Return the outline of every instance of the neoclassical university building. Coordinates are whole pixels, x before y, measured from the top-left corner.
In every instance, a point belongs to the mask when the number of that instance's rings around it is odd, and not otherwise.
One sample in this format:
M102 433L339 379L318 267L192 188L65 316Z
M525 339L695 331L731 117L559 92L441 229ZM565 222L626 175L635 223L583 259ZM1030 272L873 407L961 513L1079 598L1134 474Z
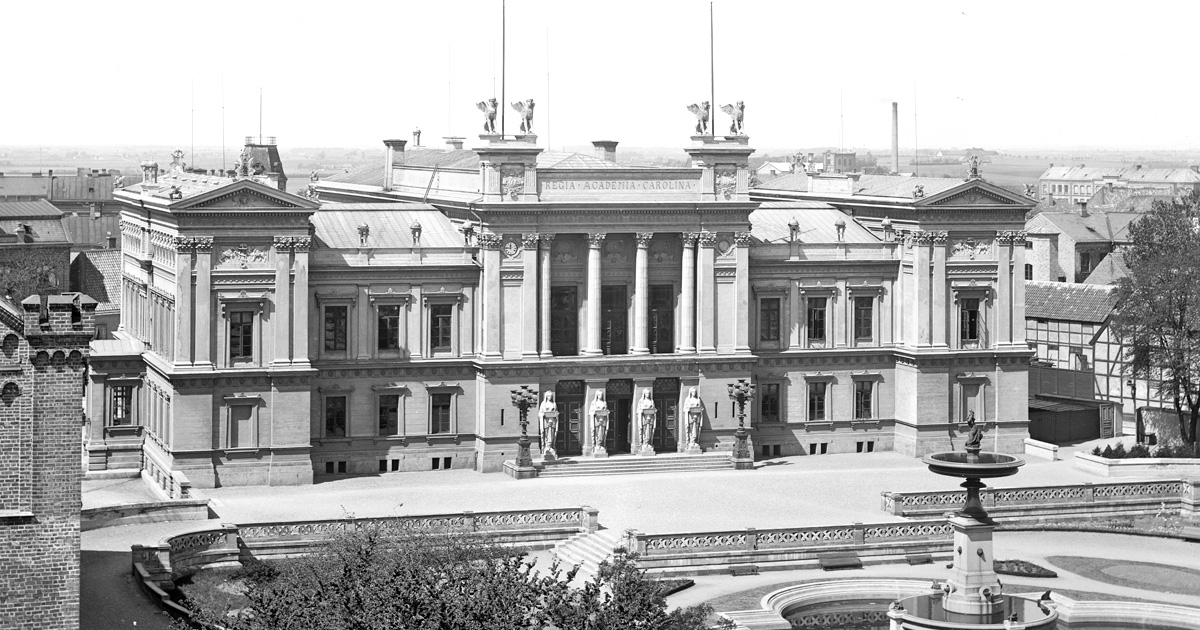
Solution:
M235 178L165 170L114 194L122 208L122 324L114 339L93 342L87 394L90 469L141 466L168 491L185 479L197 486L311 483L315 476L456 468L493 472L515 457L521 426L509 392L521 386L556 394L559 457L585 457L594 451L589 403L602 391L611 414L604 447L613 457L636 449L636 401L649 392L658 415L650 441L658 454L685 451L687 437L680 409L692 387L703 401L699 446L706 452L731 451L739 413L726 389L741 378L757 387L744 415L756 457L893 450L912 456L962 445L962 424L969 415L985 423L989 449L1016 452L1028 434L1027 375L1030 352L1024 338L1024 216L1034 201L989 184L974 172L964 180L796 173L752 189L747 137L693 136L688 168L632 168L615 162L615 142L597 142L595 155L552 153L536 146L536 137L486 135L475 150L407 148L404 141L387 140L387 162L312 183L302 197L282 191L273 143L248 148ZM537 456L537 409L528 418Z

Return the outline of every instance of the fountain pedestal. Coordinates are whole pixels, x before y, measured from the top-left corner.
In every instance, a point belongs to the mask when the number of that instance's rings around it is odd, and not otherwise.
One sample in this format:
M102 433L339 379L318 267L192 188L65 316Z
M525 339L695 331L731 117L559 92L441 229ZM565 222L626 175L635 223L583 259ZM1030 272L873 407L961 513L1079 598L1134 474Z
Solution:
M997 623L1003 621L1004 608L1001 593L1002 588L993 568L992 542L994 525L960 515L947 519L954 530L954 554L953 571L944 588L949 590L941 602L947 614L947 619L964 623L975 622L984 619Z

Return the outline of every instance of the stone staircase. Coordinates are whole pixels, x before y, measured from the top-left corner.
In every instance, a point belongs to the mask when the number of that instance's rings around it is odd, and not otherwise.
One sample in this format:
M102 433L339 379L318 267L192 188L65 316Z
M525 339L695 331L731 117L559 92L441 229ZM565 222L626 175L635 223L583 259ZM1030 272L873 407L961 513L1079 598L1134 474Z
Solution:
M576 534L554 546L551 552L559 561L564 573L576 564L581 565L573 583L577 586L591 580L597 573L601 562L610 557L613 549L623 544L622 535L613 530L603 529L591 533L585 532Z
M734 463L729 453L720 452L693 455L683 454L665 454L649 457L626 455L599 458L569 457L550 462L535 461L535 466L538 470L538 477L589 476L616 475L716 470L734 470Z

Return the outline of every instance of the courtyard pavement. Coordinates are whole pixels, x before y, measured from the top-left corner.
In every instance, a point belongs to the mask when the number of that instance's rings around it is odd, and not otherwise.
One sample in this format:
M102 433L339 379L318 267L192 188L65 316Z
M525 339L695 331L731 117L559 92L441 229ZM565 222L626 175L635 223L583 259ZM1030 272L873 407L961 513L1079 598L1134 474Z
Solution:
M210 498L221 522L240 523L440 513L587 506L598 508L601 526L618 531L630 528L652 533L830 525L904 520L880 510L880 491L931 491L956 489L956 480L931 474L920 460L890 452L784 457L759 462L754 471L712 471L595 477L567 477L516 481L502 474L482 474L469 470L432 471L337 478L301 487L238 487L201 490L197 493ZM164 618L137 590L129 574L129 547L193 528L202 523L193 521L104 528L83 533L82 628L138 627L167 629ZM1200 546L1165 539L1082 533L1002 533L996 540L997 557L1026 559L1053 568L1048 556L1086 556L1168 564L1200 569ZM783 582L809 580L829 575L810 569L740 577L700 576L694 586L669 598L671 605L688 605ZM994 487L1018 487L1106 481L1075 469L1069 448L1059 452L1065 459L1053 462L1031 458L1017 476L989 481ZM1047 586L1200 606L1200 595L1171 594L1149 585L1142 589L1102 582L1059 570L1060 576ZM125 484L86 482L84 505L144 501L145 489L130 481ZM945 577L944 565L917 567L889 565L839 573L837 577L898 576Z

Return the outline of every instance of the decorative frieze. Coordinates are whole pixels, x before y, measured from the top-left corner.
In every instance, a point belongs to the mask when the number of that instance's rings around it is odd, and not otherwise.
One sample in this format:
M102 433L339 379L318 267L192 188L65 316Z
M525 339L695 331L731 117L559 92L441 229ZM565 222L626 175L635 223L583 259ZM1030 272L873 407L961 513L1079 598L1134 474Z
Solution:
M979 257L987 256L990 252L990 243L986 241L980 241L971 236L966 239L957 240L953 243L951 255L956 257L963 256L973 260Z
M734 234L734 242L736 247L741 248L747 248L750 244L751 232L747 231L745 232L738 232Z
M699 233L697 240L700 246L706 248L713 248L717 241L717 234L712 232L704 231Z
M538 244L541 236L537 233L527 233L522 235L522 246L524 250L535 251L538 249Z
M499 235L489 233L480 233L477 239L478 244L481 249L490 250L500 250L501 238Z
M220 259L218 264L232 264L244 269L248 268L252 265L259 264L267 262L267 253L266 248L249 246L245 243L241 243L236 247L226 249L221 252Z
M725 200L731 200L736 192L737 184L737 171L736 167L730 166L717 166L714 171L714 192L718 198L722 198Z

